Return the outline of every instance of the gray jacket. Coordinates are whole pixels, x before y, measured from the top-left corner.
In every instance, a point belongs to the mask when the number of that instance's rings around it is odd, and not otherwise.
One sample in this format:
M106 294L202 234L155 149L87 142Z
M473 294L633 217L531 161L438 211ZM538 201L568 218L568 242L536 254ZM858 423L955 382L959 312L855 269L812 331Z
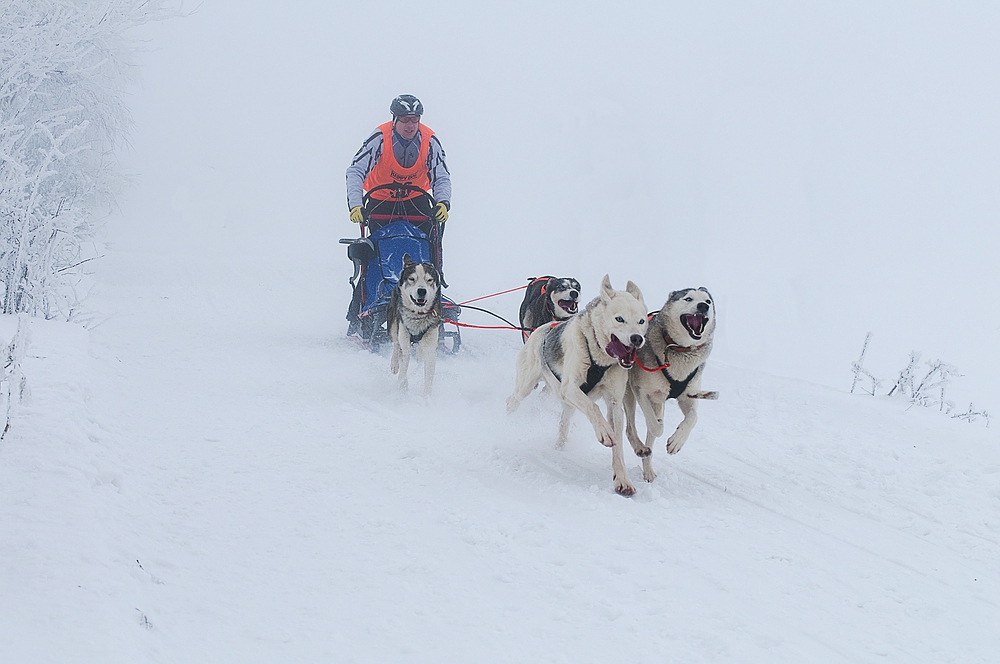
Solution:
M364 142L352 161L346 172L348 210L362 204L363 190L363 183L382 156L384 149L384 142L381 131L376 129ZM449 209L452 194L450 176L445 160L446 156L436 134L430 138L427 160L427 168L435 201L446 203ZM405 154L396 154L397 161L405 161ZM414 141L419 145L419 132ZM397 134L393 131L394 139Z

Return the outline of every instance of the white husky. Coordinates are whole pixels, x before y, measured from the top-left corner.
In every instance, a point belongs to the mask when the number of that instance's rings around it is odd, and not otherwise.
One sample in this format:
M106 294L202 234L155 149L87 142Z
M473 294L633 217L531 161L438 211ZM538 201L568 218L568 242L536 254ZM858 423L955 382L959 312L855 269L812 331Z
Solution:
M697 399L716 399L716 392L700 392L704 365L711 352L715 321L714 301L706 288L673 291L663 307L651 320L646 334L647 342L637 355L637 366L630 373L624 401L627 423L626 433L635 453L642 458L644 480L651 482L656 476L651 467L652 446L656 438L663 434L663 409L667 399L676 399L684 418L667 441L667 453L674 454L679 452L697 421ZM644 415L647 433L645 445L639 438L635 425L635 407L637 402Z
M397 285L392 292L387 312L387 331L394 345L390 365L392 373L398 373L400 389L406 390L408 386L407 374L412 345L417 345L419 355L424 364L424 394L430 396L436 363L436 355L442 315L439 273L432 264L415 264L407 253L403 259L403 268Z
M570 419L574 409L582 411L591 423L599 441L612 449L613 477L615 492L627 496L634 494L635 489L627 478L622 449L622 430L624 422L622 404L628 378L628 369L632 367L637 349L643 344L647 321L646 309L639 288L629 280L625 292L612 289L609 277L605 275L598 296L579 314L565 321L543 326L534 331L518 355L515 392L507 399L507 410L512 413L524 398L543 380L562 399L564 406L559 428L558 445L563 446L567 438ZM603 416L596 402L602 397L607 405L607 419Z

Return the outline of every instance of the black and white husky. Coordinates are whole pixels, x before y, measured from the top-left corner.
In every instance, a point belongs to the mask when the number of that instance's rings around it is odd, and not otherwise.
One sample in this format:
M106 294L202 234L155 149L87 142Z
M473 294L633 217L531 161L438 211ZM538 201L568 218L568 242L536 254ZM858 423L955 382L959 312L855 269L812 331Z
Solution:
M663 414L665 401L675 398L684 417L667 441L666 448L671 455L679 452L697 421L697 399L717 399L716 392L701 392L701 382L705 363L711 352L715 325L715 307L710 293L704 288L673 291L663 307L651 320L646 335L646 343L637 354L637 366L630 373L624 403L627 421L626 432L635 453L642 458L644 480L652 481L656 476L651 467L652 444L663 432ZM647 431L645 443L640 440L635 425L635 407L637 403L643 412Z
M522 337L525 342L532 331L549 322L564 320L577 313L581 288L580 284L576 279L547 276L531 278L520 308L519 316L520 324L523 329Z
M612 449L613 478L615 491L628 497L636 491L627 478L622 449L622 430L624 421L622 404L628 378L638 348L643 346L647 324L647 311L638 287L629 280L625 292L612 289L609 277L605 275L597 298L591 301L582 312L564 321L543 326L534 331L518 355L515 392L507 399L507 410L512 413L542 380L564 402L557 444L563 446L567 438L570 419L574 409L583 412L591 423L599 441ZM600 411L596 401L603 398L607 406L607 419Z
M443 318L440 290L440 278L435 266L426 263L415 264L407 253L403 259L403 267L398 283L392 292L387 312L387 331L394 345L390 366L393 373L399 373L399 386L404 391L408 386L407 372L413 344L417 346L418 354L424 365L424 395L430 395L432 388L440 326Z

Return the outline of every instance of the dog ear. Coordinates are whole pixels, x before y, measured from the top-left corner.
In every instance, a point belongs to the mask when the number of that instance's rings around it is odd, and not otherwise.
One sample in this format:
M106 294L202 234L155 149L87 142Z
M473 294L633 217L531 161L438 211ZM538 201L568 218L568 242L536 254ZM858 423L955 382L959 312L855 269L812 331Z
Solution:
M614 295L614 290L611 284L608 273L602 279L600 290L600 296L602 300L609 301Z
M630 280L628 280L625 291L630 294L634 297L640 302L644 302L642 294L638 286Z
M687 289L682 290L673 291L669 294L668 299L668 303L680 300L687 291Z
M707 288L702 286L698 288L698 290L703 291L710 299L714 299L711 294L708 290Z
M414 265L415 264L407 252L403 257L403 268L405 269Z

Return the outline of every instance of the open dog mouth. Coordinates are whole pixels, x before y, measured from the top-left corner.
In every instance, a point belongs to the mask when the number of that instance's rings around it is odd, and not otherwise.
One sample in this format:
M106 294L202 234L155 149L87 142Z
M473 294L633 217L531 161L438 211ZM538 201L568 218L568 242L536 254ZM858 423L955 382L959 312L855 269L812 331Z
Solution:
M612 333L610 343L606 346L605 351L607 354L617 359L620 365L624 368L628 369L632 367L635 361L636 347L624 344Z
M682 324L688 332L691 337L696 340L700 340L703 335L709 319L706 315L699 313L693 314L683 314L680 318Z
M427 298L418 298L411 295L411 299L414 304L419 307L425 307L428 301Z
M567 313L572 315L577 313L578 309L578 301L570 299L563 300L559 300L557 305Z

